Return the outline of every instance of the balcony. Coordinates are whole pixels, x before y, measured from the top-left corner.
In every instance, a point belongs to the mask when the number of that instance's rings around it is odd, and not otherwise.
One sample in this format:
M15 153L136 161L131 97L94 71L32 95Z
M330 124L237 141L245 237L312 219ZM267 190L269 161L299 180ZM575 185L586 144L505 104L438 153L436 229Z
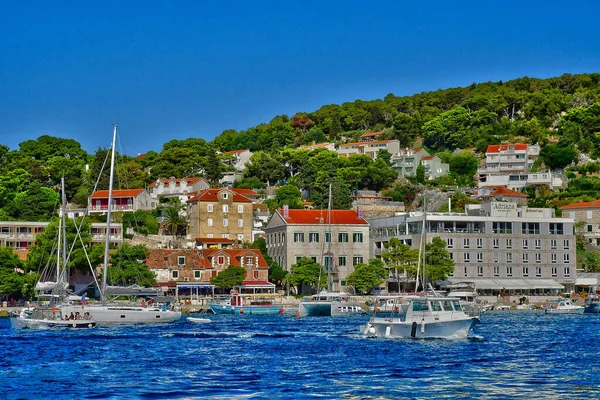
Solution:
M118 206L115 205L111 207L111 212L115 212L122 211L120 212L130 211L134 211L134 209L133 205ZM108 206L90 206L89 210L91 211L89 212L107 212L108 210Z

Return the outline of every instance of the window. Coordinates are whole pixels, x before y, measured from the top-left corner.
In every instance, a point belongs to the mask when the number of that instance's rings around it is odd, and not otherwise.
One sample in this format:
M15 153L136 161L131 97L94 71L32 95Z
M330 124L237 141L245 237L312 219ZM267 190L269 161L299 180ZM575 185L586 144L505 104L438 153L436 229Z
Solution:
M228 219L223 219L223 227L228 227Z
M477 238L476 241L476 247L478 248L482 248L483 246L483 238Z
M551 239L550 242L550 248L553 249L557 249L557 240L555 239Z
M470 246L470 239L466 238L464 239L463 240L463 247L468 249Z
M506 247L507 249L511 249L512 247L512 239L506 239Z
M569 249L570 247L570 241L568 240L564 240L564 249Z
M447 241L447 248L453 248L454 246L454 239L452 238L448 238Z
M540 267L536 267L535 272L536 270L536 277L541 277L542 275L542 268Z
M324 259L324 264L325 270L328 270L331 265L332 267L332 256L325 256Z
M228 193L224 192L226 193L222 193L222 199L228 199Z
M563 223L550 223L549 226L549 230L550 234L562 235L563 233Z
M185 256L179 256L178 259L178 265L185 265Z
M513 273L512 266L507 266L506 271L508 277L512 277L513 275Z
M493 230L492 228L493 233L506 234L511 234L512 232L512 223L510 222L494 222L492 223L493 227Z
M328 243L331 241L331 234L330 232L326 232L325 235L325 242Z
M222 236L220 237L227 239L229 239L229 234L222 234Z
M494 277L498 277L500 274L500 268L499 266L495 266L494 265L493 270Z
M506 253L506 262L508 263L512 263L512 253Z
M593 212L591 211L586 211L586 217L588 220L592 218L593 216Z
M479 277L483 277L483 266L478 266L477 269L477 274Z
M222 207L223 213L228 213L229 211L229 206L226 204L225 203Z
M522 248L524 249L528 249L528 239L523 239L522 242Z
M353 266L355 266L361 263L363 263L363 257L361 256L354 256L353 259Z
M571 218L575 218L575 213L574 211L570 211L569 213L569 217Z
M295 232L294 235L294 242L304 242L304 233L300 232Z
M587 227L587 232L592 232L593 230L593 226L588 224Z
M551 269L551 273L552 277L557 277L558 273L557 272L558 268L556 267L552 267Z
M213 220L212 218L208 218L207 221L207 223L208 227L212 227L213 225Z
M563 273L565 277L569 277L570 275L570 267L564 267L563 272Z
M551 263L556 263L557 261L557 255L556 253L552 253L551 256Z
M566 264L570 263L570 254L566 253L564 254L563 255L563 262Z
M468 276L468 267L466 266L464 266L463 271L463 276L466 277Z
M540 253L536 253L535 256L535 262L537 263L541 263L542 258L542 254Z
M540 232L540 225L539 223L525 222L523 223L522 224L522 233L525 234L539 234Z
M522 262L524 263L528 263L528 253L523 253L522 256Z
M254 257L252 256L247 256L246 255L245 260L246 265L252 265L254 262Z
M297 263L301 260L302 256L296 256L296 263Z
M208 233L210 234L207 234L207 238L213 238L213 234L212 233Z
M259 277L259 271L255 270L254 272L253 270L253 277L256 281Z
M172 279L178 279L179 277L179 271L177 270L172 270Z
M238 205L238 213L242 214L244 210L244 206L242 205Z
M499 254L495 252L494 254L493 252L493 257L494 263L498 263L499 261Z
M342 256L338 257L338 265L340 266L344 266L345 268L346 264L346 256Z
M522 276L524 277L528 277L529 275L529 268L527 267L522 267Z
M535 247L535 249L541 249L541 240L539 239L535 239L534 243Z
M338 234L338 242L342 243L343 242L348 242L348 240L349 236L347 232L341 232L339 233Z
M477 261L478 263L482 263L483 261L483 253L477 253Z
M317 256L311 256L310 258L315 262L317 262Z
M243 227L243 221L244 223L243 219L238 219L238 227Z
M223 256L218 256L217 259L217 264L222 265L225 263L225 257Z
M201 271L199 270L194 270L194 279L200 279L201 277Z
M493 238L493 248L497 248L495 249L499 248L499 239L495 238L494 240Z
M353 235L353 242L356 243L363 243L363 233L359 232L354 232Z
M238 234L237 237L238 241L244 241L244 235L242 234Z
M317 233L311 232L313 233L309 233L309 242L319 242L319 233Z
M208 204L207 207L207 212L212 213L213 211L213 204Z
M463 262L468 263L470 262L470 253L464 253L463 256Z

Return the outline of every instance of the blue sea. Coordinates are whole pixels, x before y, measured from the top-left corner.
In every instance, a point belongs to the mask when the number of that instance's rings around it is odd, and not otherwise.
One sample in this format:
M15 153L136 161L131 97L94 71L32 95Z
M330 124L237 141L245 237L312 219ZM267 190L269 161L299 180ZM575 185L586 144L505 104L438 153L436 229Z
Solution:
M600 393L600 315L548 315L536 312L493 312L484 314L471 339L458 341L363 338L357 327L367 322L368 316L328 318L313 317L297 318L291 315L264 316L238 315L208 316L214 321L210 324L190 324L183 318L179 323L157 326L104 327L83 331L46 331L14 330L8 318L0 319L0 399L205 399L290 399L309 398L332 399L426 399L512 398L599 399Z

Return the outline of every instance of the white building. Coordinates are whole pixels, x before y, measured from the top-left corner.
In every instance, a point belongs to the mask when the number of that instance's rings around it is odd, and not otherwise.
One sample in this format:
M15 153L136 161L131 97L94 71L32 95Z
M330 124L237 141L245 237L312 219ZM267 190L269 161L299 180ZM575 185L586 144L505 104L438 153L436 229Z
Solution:
M206 189L210 188L210 186L206 180L200 177L190 178L179 178L171 177L168 179L158 179L149 186L150 194L151 198L155 199L163 197L167 198L170 197L179 197L182 202L186 201L190 198L190 194Z
M363 218L360 211L346 210L302 210L290 209L285 208L275 212L264 230L266 235L267 250L270 256L287 271L302 257L309 257L321 265L329 272L329 267L332 277L332 290L339 290L347 285L346 278L354 271L354 267L360 263L367 263L369 259L369 229L367 221ZM331 215L331 225L327 218Z
M338 155L347 157L358 154L363 154L373 159L377 157L378 152L383 149L387 150L390 154L397 154L400 150L400 145L398 140L378 140L378 138L383 132L372 132L361 135L359 142L356 142L341 144L337 150Z
M573 287L576 276L576 245L573 230L574 220L570 218L555 218L554 209L520 207L514 202L490 202L479 205L468 205L465 213L427 213L426 222L428 243L436 236L447 242L447 248L455 263L455 269L449 280L474 282L478 290L490 293L517 291L541 294ZM410 213L388 218L370 219L371 256L380 256L390 239L395 237L415 248L419 248L423 221L423 213Z
M600 200L597 200L589 202L581 202L561 207L563 216L574 219L576 224L576 233L584 236L587 242L596 246L600 246Z
M246 168L246 163L250 162L250 159L253 153L248 150L236 150L223 153L224 157L222 162L230 166L234 167L236 171L244 171Z

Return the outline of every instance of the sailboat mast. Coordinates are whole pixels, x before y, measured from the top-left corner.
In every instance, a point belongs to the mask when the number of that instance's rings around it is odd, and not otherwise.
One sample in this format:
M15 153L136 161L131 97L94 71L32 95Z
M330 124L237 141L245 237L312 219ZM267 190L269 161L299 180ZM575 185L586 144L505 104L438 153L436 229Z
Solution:
M331 234L331 218L332 196L332 186L330 183L329 187L328 210L328 229L329 237L328 248L328 252L327 256L329 257L328 274L327 289L329 293L332 290L331 285L331 270L333 266L333 258L331 252L332 235Z
M423 219L422 226L421 239L419 245L419 252L417 270L415 288L415 292L418 291L419 281L421 270L421 264L423 271L423 287L425 287L425 264L424 257L426 237L426 198L424 195L424 202Z
M111 227L112 207L112 199L113 183L114 171L115 153L115 149L117 130L117 125L114 125L113 138L111 152L111 159L109 183L107 215L106 231L105 244L104 259L103 272L103 278L101 292L102 301L105 302L106 298L105 294L107 283L107 274L109 258L110 232Z
M61 179L61 184L62 188L61 192L62 214L61 218L62 226L62 260L61 277L62 279L58 282L66 282L67 251L66 230L66 197L65 192L64 175Z

